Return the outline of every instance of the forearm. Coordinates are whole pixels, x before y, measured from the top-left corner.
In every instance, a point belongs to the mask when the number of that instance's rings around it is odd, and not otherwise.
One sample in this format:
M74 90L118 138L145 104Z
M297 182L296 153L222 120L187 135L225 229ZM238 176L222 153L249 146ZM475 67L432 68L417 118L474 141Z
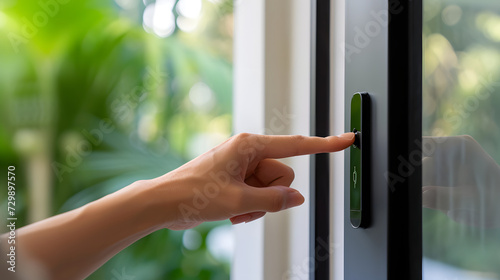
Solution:
M233 223L249 222L261 217L267 212L275 212L301 205L305 198L296 190L289 188L294 178L293 170L275 159L299 155L339 151L354 143L354 133L347 133L337 137L271 136L263 135L241 134L235 136L177 169L155 179L137 182L121 190L80 208L25 227L18 230L16 243L19 250L19 259L23 259L23 254L36 260L47 270L50 279L83 279L121 250L149 233L162 228L177 230L188 229L206 221L216 221L232 219Z
M51 279L83 279L120 251L139 239L160 228L152 218L147 199L140 185L135 184L72 211L58 215L53 217L19 229L17 235L20 253L24 253L28 257L37 261L45 269Z

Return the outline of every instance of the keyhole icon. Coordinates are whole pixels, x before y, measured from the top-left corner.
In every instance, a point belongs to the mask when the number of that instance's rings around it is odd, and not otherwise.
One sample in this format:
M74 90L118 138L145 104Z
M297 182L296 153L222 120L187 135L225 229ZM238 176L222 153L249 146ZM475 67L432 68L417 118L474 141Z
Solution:
M356 188L357 178L357 173L356 166L354 166L353 177L354 188Z

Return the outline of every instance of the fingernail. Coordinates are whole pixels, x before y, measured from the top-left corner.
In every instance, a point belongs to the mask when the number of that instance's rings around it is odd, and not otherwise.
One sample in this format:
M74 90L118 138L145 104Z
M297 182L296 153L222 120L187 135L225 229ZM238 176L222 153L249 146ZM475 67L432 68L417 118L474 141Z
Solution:
M293 189L289 189L288 192L284 209L286 209L298 206L304 203L304 198L297 190Z
M254 213L250 213L251 218L245 221L245 223L248 223L263 217L266 213L264 212L256 212Z
M249 214L245 214L245 215L238 216L230 219L232 224L234 225L242 223L247 221L251 219L253 217Z
M355 136L353 132L347 132L349 133L345 133L338 136L340 138L348 140L353 140Z

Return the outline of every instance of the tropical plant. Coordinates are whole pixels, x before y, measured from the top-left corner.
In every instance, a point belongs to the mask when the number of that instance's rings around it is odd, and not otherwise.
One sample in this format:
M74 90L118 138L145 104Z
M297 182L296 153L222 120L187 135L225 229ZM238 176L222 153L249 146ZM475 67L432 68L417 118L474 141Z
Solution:
M232 87L231 34L227 30L231 24L232 7L229 2L215 3L203 1L204 9L197 30L189 34L177 28L169 37L161 38L144 30L141 16L145 8L140 2L127 6L130 1L80 1L58 0L34 1L20 0L0 2L0 114L2 121L0 128L0 167L15 166L17 175L16 212L19 226L78 207L119 189L136 180L155 177L172 170L231 133L231 91ZM140 279L228 279L229 261L213 255L207 248L206 239L214 227L225 223L215 223L201 226L188 233L162 230L144 238L120 253L92 275L89 279L119 279L120 275L132 275ZM186 248L185 243L189 236L199 236L198 246ZM5 194L1 192L2 209L6 208ZM175 8L178 3L173 1L173 10L176 17L180 17ZM1 174L0 179L5 182L5 174ZM199 145L202 137L205 145ZM230 45L220 49L221 44Z

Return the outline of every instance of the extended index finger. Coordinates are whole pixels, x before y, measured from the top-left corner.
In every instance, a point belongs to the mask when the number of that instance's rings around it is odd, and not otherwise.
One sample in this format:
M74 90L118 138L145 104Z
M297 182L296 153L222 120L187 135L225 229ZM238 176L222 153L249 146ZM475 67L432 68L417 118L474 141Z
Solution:
M310 154L336 152L345 149L353 144L355 138L354 133L350 132L338 136L318 137L313 137L297 135L290 136L282 135L273 136L271 135L257 135L257 137L261 139L260 143L264 143L261 152L261 157L266 158L282 158Z

